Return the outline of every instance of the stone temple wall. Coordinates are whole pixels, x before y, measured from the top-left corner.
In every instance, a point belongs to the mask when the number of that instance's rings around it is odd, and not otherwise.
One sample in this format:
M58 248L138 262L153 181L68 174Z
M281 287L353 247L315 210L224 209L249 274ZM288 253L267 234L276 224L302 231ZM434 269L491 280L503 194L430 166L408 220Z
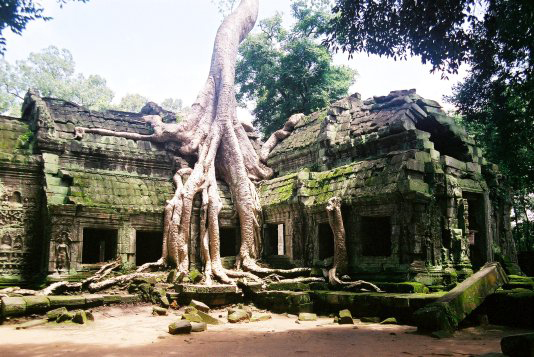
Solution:
M40 157L31 154L31 145L32 133L27 125L14 118L0 116L0 286L18 282L22 280L32 279L34 273L39 270L42 252L40 227L40 209L42 201L40 173Z
M504 179L495 165L487 163L473 139L443 111L438 103L423 98L410 89L364 101L356 94L332 103L330 107L302 118L290 135L275 147L267 161L275 173L274 178L260 183L258 188L263 211L263 259L281 267L296 265L326 267L333 254L333 240L325 209L327 201L334 196L342 197L342 211L346 233L350 276L372 280L416 280L428 285L448 283L468 275L487 261L504 259L512 270L517 259L510 232L509 203L501 188ZM172 145L86 133L81 138L77 136L76 127L98 128L149 135L152 129L142 118L143 114L113 111L94 112L68 102L27 93L21 119L0 117L0 282L25 283L46 275L50 279L79 279L118 254L129 267L156 260L161 253L163 208L173 194L172 175L184 162ZM218 182L223 208L220 214L222 256L236 255L240 242L238 222L229 189L223 182ZM199 235L199 216L200 202L197 198L194 205L191 225L190 260L200 268ZM247 132L255 148L261 144L257 133ZM165 113L165 121L172 121L172 113Z

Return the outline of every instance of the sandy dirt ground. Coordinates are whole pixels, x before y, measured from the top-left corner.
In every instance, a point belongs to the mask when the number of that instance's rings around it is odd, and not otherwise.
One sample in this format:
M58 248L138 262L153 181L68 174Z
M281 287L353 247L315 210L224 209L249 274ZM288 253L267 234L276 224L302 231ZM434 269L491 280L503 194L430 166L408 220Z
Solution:
M177 319L178 311L171 311L170 316L151 316L151 305L131 305L93 309L95 321L85 326L72 324L49 324L25 330L16 330L11 322L0 326L0 356L93 356L104 357L127 356L276 356L414 356L477 356L492 352L500 352L500 340L503 336L524 331L492 326L465 329L456 333L453 338L441 340L415 333L415 327L395 325L365 324L356 320L355 325L335 325L332 318L320 318L316 321L296 323L296 316L272 314L272 320L249 323L208 326L208 331L186 335L171 335L167 333L168 324ZM221 310L212 312L212 316L225 320L226 311Z

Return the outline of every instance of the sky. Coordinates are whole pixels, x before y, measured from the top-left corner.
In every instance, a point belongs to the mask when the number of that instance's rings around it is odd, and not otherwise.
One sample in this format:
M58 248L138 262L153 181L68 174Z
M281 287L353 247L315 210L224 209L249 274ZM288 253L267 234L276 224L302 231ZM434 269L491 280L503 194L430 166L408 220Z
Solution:
M32 21L20 37L6 31L7 45L5 59L10 62L26 58L32 52L36 52L51 45L67 49L72 53L77 66L77 71L85 75L98 74L106 79L109 87L114 91L116 103L126 93L138 93L158 103L168 97L181 98L186 106L192 103L205 80L208 72L214 38L222 18L212 0L91 0L87 3L69 2L61 10L55 0L38 1L46 8L46 15L54 17L51 21ZM418 93L426 98L441 101L446 108L451 109L442 99L443 95L450 95L452 87L466 71L460 71L460 76L449 76L449 80L442 80L440 73L430 74L430 66L421 64L419 58L411 58L405 62L357 53L350 61L345 54L337 54L334 58L335 64L344 64L356 69L359 74L354 85L350 89L350 93L359 92L364 99L374 95L385 95L392 90L416 88ZM283 12L285 21L290 22L290 0L260 0L259 20L273 15L278 11Z

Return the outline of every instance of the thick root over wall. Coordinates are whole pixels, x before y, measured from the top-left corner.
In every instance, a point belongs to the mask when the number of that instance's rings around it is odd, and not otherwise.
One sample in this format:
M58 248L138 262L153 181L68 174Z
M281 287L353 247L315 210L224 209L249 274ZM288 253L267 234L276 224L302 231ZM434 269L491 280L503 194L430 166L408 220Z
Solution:
M257 18L259 0L241 0L239 5L221 24L216 35L209 74L203 88L199 93L188 117L182 123L164 123L158 115L144 116L145 121L153 128L153 134L145 135L94 128L76 128L75 137L81 140L86 133L122 137L134 140L143 140L161 143L171 143L176 147L180 157L175 161L180 163L173 178L175 189L174 195L167 203L164 209L163 246L161 259L157 262L146 264L138 269L137 274L168 268L177 268L179 275L187 274L190 266L188 247L191 237L190 227L195 195L201 195L200 248L204 269L205 283L209 285L215 279L222 283L235 283L235 278L243 278L258 282L264 281L259 277L274 274L286 277L309 276L310 268L299 268L287 270L266 268L256 264L261 252L261 207L256 189L256 182L272 177L272 170L265 165L269 152L281 141L290 135L302 114L291 116L283 128L274 133L265 143L258 155L247 135L247 131L254 130L250 126L240 123L236 115L236 103L234 87L235 67L239 45L253 28ZM227 270L222 267L220 253L219 214L222 204L217 187L217 180L224 181L230 188L241 231L241 243L235 270ZM337 259L330 282L338 284L342 283L335 277L335 269L346 260L343 231L343 249L340 239L336 238L336 257L345 254L345 258ZM98 278L98 284L94 281L81 283L84 287L95 288L108 284ZM340 237L339 225L333 224L335 236ZM118 282L123 280L114 278Z

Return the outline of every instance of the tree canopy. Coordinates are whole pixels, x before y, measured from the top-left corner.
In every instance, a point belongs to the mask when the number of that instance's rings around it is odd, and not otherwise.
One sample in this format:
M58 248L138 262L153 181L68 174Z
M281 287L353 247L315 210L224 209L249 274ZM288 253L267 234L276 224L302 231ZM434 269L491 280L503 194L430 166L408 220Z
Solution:
M332 17L328 23L326 44L332 49L345 51L350 54L361 51L391 57L397 59L413 55L421 56L422 62L431 64L434 70L442 71L443 75L457 72L462 63L469 66L467 78L455 87L453 95L448 98L456 107L468 129L485 149L488 158L499 165L508 178L514 193L514 206L516 213L521 212L518 222L525 220L530 236L530 246L534 250L534 240L526 212L534 190L534 77L534 3L530 0L449 0L427 1L379 0L336 0Z
M20 35L30 21L41 19L45 21L51 20L51 17L45 16L44 9L40 4L40 3L33 0L5 0L0 2L0 56L5 52L6 38L3 36L4 30L9 29L14 33ZM62 6L70 1L88 2L90 0L56 0Z
M109 108L113 97L113 91L108 87L105 79L98 75L85 76L75 71L75 62L72 55L68 50L51 46L41 51L31 53L26 60L18 60L14 65L0 58L0 112L8 111L12 114L18 115L20 111L20 105L28 89L34 89L39 91L41 95L68 100L91 109L99 110Z
M282 26L282 16L278 14L259 23L260 32L249 36L239 48L240 57L236 69L237 99L242 103L249 101L255 102L253 113L255 117L254 122L266 136L280 128L292 114L299 113L308 114L324 107L331 101L345 96L357 73L349 67L333 65L332 56L325 47L320 44L318 39L329 16L325 1L313 1L310 6L309 1L295 1L292 5L292 13L297 21L289 31Z
M137 93L129 93L122 97L118 103L113 103L114 93L107 85L106 79L98 75L91 75L87 76L76 72L76 65L73 57L69 50L51 46L38 52L30 53L27 59L17 61L13 64L0 58L0 113L7 112L12 115L16 116L20 115L20 108L25 95L28 89L36 90L43 96L64 99L93 110L105 110L110 109L133 112L139 112L150 99ZM182 108L182 99L167 98L159 104L164 109L176 113L179 117L183 116L187 109Z

